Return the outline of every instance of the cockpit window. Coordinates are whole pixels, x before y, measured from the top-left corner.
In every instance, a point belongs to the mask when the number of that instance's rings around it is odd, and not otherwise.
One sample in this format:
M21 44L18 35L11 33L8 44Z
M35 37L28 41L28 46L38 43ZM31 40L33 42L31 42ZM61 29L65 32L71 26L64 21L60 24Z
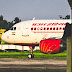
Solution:
M16 30L16 27L13 27L9 30Z
M12 28L9 30L13 30L13 26Z
M14 27L14 30L16 30L16 27Z

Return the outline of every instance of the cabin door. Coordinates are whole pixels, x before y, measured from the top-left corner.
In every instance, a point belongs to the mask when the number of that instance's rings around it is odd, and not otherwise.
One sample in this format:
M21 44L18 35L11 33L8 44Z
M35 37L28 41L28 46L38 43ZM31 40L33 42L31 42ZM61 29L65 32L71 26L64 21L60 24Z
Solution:
M22 34L22 36L29 36L28 32L29 28L29 24L24 24Z

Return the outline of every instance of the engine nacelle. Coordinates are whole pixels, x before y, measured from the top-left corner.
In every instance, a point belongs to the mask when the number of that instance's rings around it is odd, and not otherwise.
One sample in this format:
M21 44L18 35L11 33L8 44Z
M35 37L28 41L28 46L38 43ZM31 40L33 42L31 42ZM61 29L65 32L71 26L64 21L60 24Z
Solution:
M56 53L60 52L60 46L63 46L59 44L61 43L61 40L55 39L54 39L44 39L46 40L41 40L40 44L40 48L41 52L49 54L47 53L51 54L50 53L54 54L52 53Z

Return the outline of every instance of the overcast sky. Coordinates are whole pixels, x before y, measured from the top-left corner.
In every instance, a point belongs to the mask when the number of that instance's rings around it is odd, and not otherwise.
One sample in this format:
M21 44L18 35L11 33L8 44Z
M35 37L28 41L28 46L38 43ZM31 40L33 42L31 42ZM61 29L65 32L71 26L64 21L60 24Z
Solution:
M0 15L3 15L5 17L3 18L9 21L15 20L14 19L15 17L19 17L22 21L32 19L34 17L37 19L59 19L59 16L57 15L61 15L59 14L63 15L64 18L66 15L70 15L71 13L70 7L67 1L68 0L0 0Z

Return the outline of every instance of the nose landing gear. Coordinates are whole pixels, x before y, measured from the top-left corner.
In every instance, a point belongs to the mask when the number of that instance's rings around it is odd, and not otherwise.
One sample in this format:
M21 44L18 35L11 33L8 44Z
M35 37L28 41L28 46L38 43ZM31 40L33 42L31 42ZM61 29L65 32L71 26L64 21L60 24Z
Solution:
M34 55L33 54L29 54L28 56L29 60L30 58L34 58Z
M29 46L29 47L31 50L31 54L28 55L28 58L34 58L33 49L36 47L34 46Z

